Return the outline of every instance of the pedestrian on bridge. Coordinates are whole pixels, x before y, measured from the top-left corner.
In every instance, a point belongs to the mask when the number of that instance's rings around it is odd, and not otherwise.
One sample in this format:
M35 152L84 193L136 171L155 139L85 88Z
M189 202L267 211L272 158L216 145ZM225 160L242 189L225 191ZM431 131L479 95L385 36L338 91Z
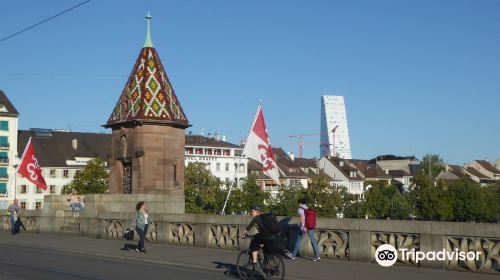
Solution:
M299 231L296 242L295 246L292 252L287 254L287 257L291 259L295 259L301 247L304 236L307 234L313 248L315 256L312 260L315 262L320 260L320 251L315 237L316 217L316 213L312 208L307 206L307 198L303 198L298 200L299 207L298 212L300 219Z
M137 202L136 209L137 212L135 222L136 227L135 228L139 236L139 240L137 249L135 250L138 252L146 253L145 247L144 243L145 243L146 236L148 232L149 227L153 222L148 212L146 205L144 201L142 201L138 203Z
M19 231L20 223L17 223L19 218L19 215L21 211L21 206L20 208L18 199L14 199L13 204L11 204L8 208L8 212L10 213L10 217L11 233L14 234L18 233Z

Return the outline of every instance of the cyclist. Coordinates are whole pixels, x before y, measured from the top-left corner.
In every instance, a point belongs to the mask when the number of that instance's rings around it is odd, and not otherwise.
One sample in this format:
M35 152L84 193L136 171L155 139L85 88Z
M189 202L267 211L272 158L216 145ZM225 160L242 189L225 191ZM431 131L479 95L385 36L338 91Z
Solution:
M265 246L270 246L270 242L272 242L274 234L272 232L269 228L265 226L263 219L265 215L259 206L252 206L251 209L250 214L253 218L252 220L246 228L246 230L239 236L241 237L245 236L254 226L257 227L258 232L251 241L249 249L252 254L252 260L254 266L257 263L258 253L262 246L267 247Z

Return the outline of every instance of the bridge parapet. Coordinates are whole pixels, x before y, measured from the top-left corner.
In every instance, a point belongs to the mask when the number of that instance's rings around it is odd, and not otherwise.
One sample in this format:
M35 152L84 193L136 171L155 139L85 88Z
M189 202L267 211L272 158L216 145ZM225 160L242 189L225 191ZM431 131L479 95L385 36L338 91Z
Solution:
M374 256L377 248L384 244L390 244L397 248L426 252L433 251L444 251L452 254L456 249L466 252L481 252L479 261L422 261L418 263L410 260L403 260L399 255L397 264L419 267L432 267L463 271L500 274L500 224L463 223L412 221L318 218L316 235L323 258L351 261L375 262ZM237 236L251 220L249 216L233 216L181 214L160 214L150 213L155 222L147 237L147 241L180 246L189 246L236 250L249 244L238 244ZM131 227L135 213L117 212L99 212L97 216L83 215L79 218L81 235L97 238L112 239L121 239L126 229ZM60 233L60 221L67 214L68 210L57 210L49 216L43 211L24 211L21 218L30 233ZM293 244L297 234L298 218L280 217L285 234L290 239L289 246ZM300 250L302 256L313 257L313 250L306 237ZM3 212L0 216L1 228L9 231L9 217Z

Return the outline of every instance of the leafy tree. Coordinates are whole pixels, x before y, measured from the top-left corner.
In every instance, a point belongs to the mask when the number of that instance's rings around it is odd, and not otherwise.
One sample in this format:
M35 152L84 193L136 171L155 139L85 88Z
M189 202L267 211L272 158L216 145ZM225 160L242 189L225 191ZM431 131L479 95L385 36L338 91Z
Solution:
M225 213L228 214L239 214L246 213L248 210L247 204L244 200L244 195L241 189L239 188L234 188L234 185L229 198L229 199L226 206ZM224 199L220 207L223 207L223 204L227 195L227 191L224 191Z
M79 170L77 171L73 180L68 186L68 190L76 190L80 194L98 194L107 193L109 190L109 175L105 168L103 159L96 158L89 161L83 170Z
M425 174L424 170L420 170L413 178L413 185L410 191L409 199L412 203L414 211L412 214L416 215L418 219L427 220L444 221L453 219L453 211L450 199L443 185L441 184L434 186L433 181Z
M307 189L304 191L305 197L307 197L310 207L311 205L316 211L318 216L327 217L337 217L337 214L343 213L343 207L345 206L345 202L344 197L341 196L347 192L344 187L337 187L331 186L328 178L322 176L318 176L311 179Z
M426 154L423 158L421 164L421 171L423 171L426 175L432 179L436 178L444 169L444 162L442 158L439 155L435 154Z
M486 222L500 222L500 202L499 204L500 198L500 181L497 181L498 186L494 185L489 186L481 189L481 199L482 203L480 213L481 211L481 221Z
M450 199L454 215L455 221L464 222L479 221L481 217L481 210L484 210L488 206L484 204L483 195L481 191L481 187L477 183L470 180L462 180L464 179L453 182L447 189L447 193Z
M344 217L347 218L365 218L366 214L366 206L364 202L362 201L356 201L346 206L344 210Z
M364 205L368 216L370 218L382 219L386 217L390 207L391 200L385 195L384 190L387 187L381 182L375 181L368 183L373 186L365 192L364 197L365 201Z
M278 194L275 199L272 200L271 207L272 211L277 215L282 216L295 216L297 212L298 204L298 200L305 195L305 188L298 186L281 186Z
M261 189L261 186L257 184L257 177L252 174L245 179L241 185L241 192L242 196L241 201L242 201L241 206L244 208L239 211L244 212L248 211L252 205L256 205L262 207L263 209L267 207L268 202L270 202L270 197L269 193L265 192Z
M395 219L404 220L409 218L412 212L411 201L407 193L401 193L397 187L393 186L389 186L387 189L387 195L389 195L390 205L387 215L387 217L391 219Z
M190 163L187 167L185 173L185 190L186 212L195 214L206 213L215 213L221 210L222 204L225 197L225 192L221 190L222 182L217 177L213 176L204 163Z

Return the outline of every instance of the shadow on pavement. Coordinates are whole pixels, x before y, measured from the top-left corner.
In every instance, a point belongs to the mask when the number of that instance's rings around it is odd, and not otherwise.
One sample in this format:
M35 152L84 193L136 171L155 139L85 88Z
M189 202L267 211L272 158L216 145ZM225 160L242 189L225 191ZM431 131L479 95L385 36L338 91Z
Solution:
M239 279L239 277L236 266L235 264L230 264L222 262L220 262L214 261L216 262L212 262L217 266L214 268L219 269L225 269L224 274L229 277L237 279Z
M124 243L124 247L119 250L126 251L135 251L138 246L136 244L126 243L125 245Z

